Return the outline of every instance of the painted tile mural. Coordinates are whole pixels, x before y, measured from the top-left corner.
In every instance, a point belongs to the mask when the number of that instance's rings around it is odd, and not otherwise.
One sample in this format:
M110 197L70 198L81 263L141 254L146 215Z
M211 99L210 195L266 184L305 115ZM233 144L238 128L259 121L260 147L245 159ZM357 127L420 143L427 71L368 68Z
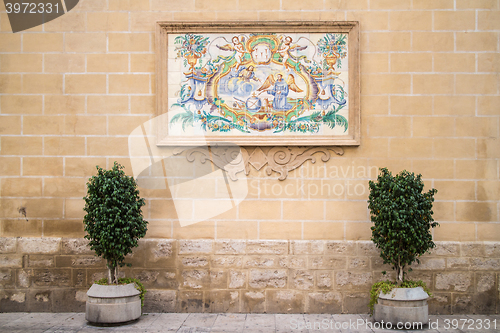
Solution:
M169 135L177 136L203 135L207 136L302 135L346 135L349 126L348 79L348 36L344 33L305 33L287 34L273 33L223 34L203 33L168 34L168 75Z

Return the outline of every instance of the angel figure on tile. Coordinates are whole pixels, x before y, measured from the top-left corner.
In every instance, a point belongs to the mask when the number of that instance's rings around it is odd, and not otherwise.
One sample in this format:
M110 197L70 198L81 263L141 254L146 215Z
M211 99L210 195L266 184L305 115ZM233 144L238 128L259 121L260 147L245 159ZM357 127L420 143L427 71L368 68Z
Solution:
M270 74L264 83L257 91L263 92L265 91L269 94L273 95L274 97L272 105L275 110L288 110L292 108L292 105L287 102L287 97L290 90L297 92L302 92L302 90L296 85L294 76L290 73L286 82L283 79L282 74L278 73L275 80L274 75Z
M291 51L299 51L303 50L307 48L307 46L301 46L297 44L291 45L293 39L289 36L285 36L284 40L277 51L281 56L282 58L282 63L285 69L289 68L288 67L292 68L292 66L288 63L287 62L289 59L291 55L290 54Z
M235 53L234 57L237 63L236 70L238 70L242 63L247 52L243 43L245 39L241 36L241 40L236 36L235 35L232 39L232 44L228 44L221 46L217 45L218 48L224 51L235 51Z

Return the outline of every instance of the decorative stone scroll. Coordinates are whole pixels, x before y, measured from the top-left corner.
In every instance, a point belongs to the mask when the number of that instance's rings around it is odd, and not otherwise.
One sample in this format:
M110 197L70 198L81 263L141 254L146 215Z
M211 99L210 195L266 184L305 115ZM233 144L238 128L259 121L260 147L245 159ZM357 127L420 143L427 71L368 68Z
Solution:
M315 164L318 153L323 162L327 162L331 157L331 151L338 155L343 155L344 151L341 147L334 146L330 147L285 147L281 146L271 147L255 147L254 149L235 146L212 145L210 148L204 147L187 148L185 147L175 149L173 154L178 155L184 153L188 161L193 162L198 157L203 164L208 160L218 167L226 172L231 180L237 180L236 174L243 171L247 176L250 172L250 165L257 170L261 170L264 166L267 175L270 176L275 172L279 174L278 180L285 180L289 172L299 167L308 160Z

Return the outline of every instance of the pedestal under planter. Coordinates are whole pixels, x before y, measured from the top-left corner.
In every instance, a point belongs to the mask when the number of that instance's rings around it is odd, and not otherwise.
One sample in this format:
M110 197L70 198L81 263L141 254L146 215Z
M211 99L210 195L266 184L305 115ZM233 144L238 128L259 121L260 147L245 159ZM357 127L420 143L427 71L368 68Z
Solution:
M422 287L418 287L414 288L395 288L387 294L381 292L378 299L378 303L374 305L374 320L378 322L391 322L394 328L399 323L410 323L416 325L416 323L420 323L424 325L428 323L428 307L427 300L429 296L423 289Z
M134 283L123 285L103 285L93 284L87 293L88 298L86 304L86 320L93 323L106 324L122 323L137 319L141 316L141 304L140 293L135 287Z

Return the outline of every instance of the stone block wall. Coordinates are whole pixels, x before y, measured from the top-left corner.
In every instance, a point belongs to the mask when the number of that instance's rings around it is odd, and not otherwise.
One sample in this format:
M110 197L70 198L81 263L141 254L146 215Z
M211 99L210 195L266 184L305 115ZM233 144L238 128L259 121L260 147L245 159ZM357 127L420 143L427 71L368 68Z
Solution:
M378 251L370 241L286 240L195 240L145 239L127 260L133 267L121 269L120 275L140 279L147 289L144 312L221 312L264 313L368 313L369 289L375 281L395 278L389 267L382 264ZM51 311L55 312L84 311L87 290L93 281L107 276L106 264L88 248L86 240L79 238L0 238L0 312L15 311ZM500 288L500 242L438 242L432 253L423 256L420 264L415 264L409 278L424 280L434 295L429 302L430 314L489 314L498 312ZM386 269L387 277L381 274Z

